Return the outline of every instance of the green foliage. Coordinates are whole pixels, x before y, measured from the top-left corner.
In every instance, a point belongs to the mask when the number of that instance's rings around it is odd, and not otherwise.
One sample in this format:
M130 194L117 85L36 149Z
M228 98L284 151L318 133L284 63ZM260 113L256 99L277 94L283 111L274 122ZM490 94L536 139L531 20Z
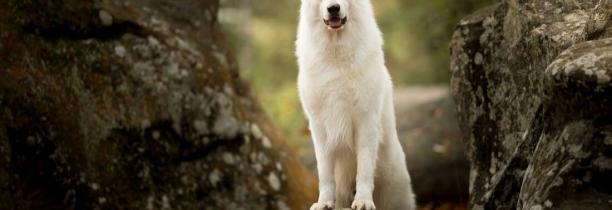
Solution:
M465 16L477 9L497 2L493 0L412 0L408 1L390 0L376 1L377 7L378 21L385 36L386 43L387 59L390 70L396 81L402 84L416 84L447 83L449 76L449 44L455 25Z

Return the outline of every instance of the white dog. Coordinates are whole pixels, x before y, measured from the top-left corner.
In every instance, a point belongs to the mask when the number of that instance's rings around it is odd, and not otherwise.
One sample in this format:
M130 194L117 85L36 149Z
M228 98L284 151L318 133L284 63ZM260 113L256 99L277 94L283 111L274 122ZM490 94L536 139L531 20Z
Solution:
M405 163L405 156L398 139L396 129L392 93L392 83L384 62L381 33L375 21L372 6L369 0L302 0L300 19L296 44L299 68L298 87L302 105L309 120L309 126L312 133L317 162L319 182L319 197L317 202L311 206L311 210L318 210L349 207L358 210L414 210L415 206L409 175Z

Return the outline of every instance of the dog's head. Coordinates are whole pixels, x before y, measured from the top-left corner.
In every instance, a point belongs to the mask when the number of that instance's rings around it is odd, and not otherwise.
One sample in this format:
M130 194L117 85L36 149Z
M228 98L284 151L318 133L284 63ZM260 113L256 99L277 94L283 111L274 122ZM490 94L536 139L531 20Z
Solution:
M347 22L348 18L349 0L320 0L319 10L324 24L331 30L338 30L342 29Z
M349 10L352 3L357 0L302 0L302 4L306 4L307 11L302 11L311 16L308 18L316 18L321 21L322 24L330 30L342 30L349 20Z

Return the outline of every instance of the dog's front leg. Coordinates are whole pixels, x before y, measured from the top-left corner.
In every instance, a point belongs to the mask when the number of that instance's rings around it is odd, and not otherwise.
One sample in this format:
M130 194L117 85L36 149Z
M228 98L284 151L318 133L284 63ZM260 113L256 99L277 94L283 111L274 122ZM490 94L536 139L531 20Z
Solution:
M373 201L374 179L376 167L376 162L378 154L378 149L382 136L382 131L381 124L376 120L369 120L367 121L362 121L360 125L357 128L357 163L356 186L356 191L355 198L351 206L352 209L357 210L374 210L375 206Z
M319 183L319 197L317 202L311 206L310 210L331 210L334 208L335 196L334 163L335 163L333 153L334 148L326 148L327 142L326 134L324 129L322 126L318 126L311 122L310 125L310 129L312 134L317 164Z

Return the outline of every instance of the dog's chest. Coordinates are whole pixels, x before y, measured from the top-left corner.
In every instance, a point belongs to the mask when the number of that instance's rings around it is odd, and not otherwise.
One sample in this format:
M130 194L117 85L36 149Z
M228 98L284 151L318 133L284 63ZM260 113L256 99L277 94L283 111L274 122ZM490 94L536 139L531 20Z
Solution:
M321 118L348 118L368 110L368 96L372 94L377 88L373 86L372 78L368 78L364 75L329 74L316 77L308 78L307 84L302 93L305 107L310 117Z

